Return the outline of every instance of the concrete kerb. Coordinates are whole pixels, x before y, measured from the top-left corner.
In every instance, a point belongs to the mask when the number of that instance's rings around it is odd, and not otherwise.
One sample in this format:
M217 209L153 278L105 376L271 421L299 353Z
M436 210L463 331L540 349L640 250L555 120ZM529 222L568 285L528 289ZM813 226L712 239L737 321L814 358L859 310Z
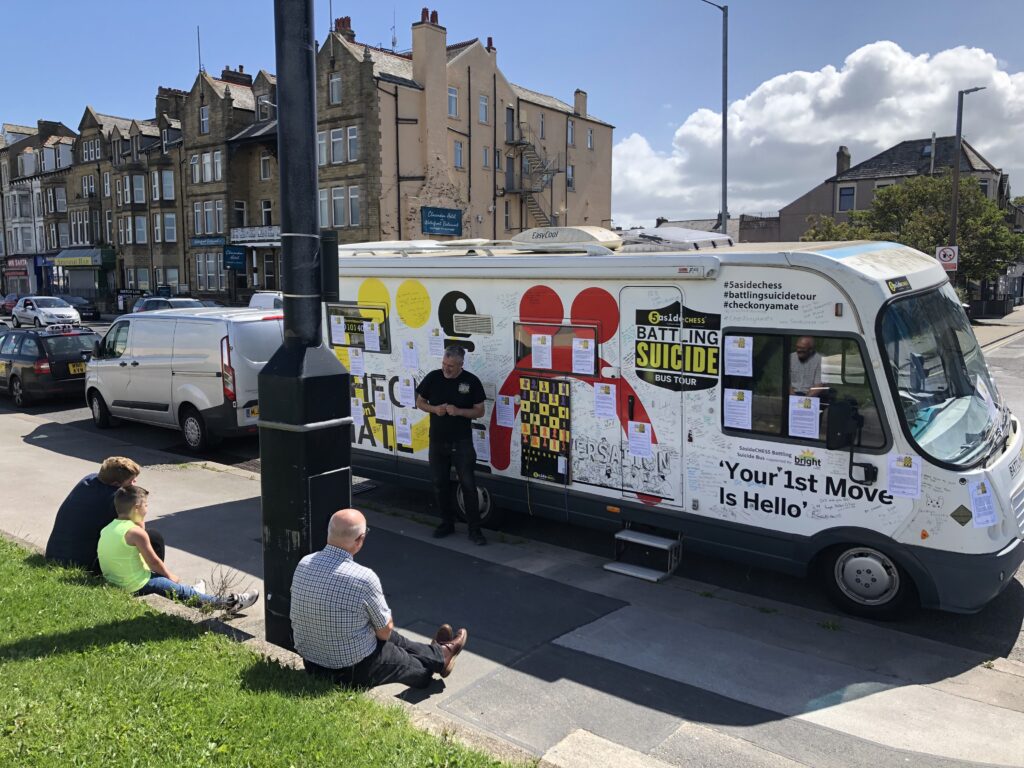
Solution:
M371 689L363 693L381 704L403 708L413 726L443 739L454 739L464 746L487 754L503 762L541 768L555 768L554 764L538 758L520 747L489 733L448 717L438 712L417 710L413 704L378 689ZM178 618L238 642L266 660L297 671L302 671L302 659L296 654L231 626L227 618L208 613L155 594L135 598L160 613ZM42 555L44 550L36 544L8 532L0 531L0 536L26 550ZM252 474L242 470L224 467L244 476Z

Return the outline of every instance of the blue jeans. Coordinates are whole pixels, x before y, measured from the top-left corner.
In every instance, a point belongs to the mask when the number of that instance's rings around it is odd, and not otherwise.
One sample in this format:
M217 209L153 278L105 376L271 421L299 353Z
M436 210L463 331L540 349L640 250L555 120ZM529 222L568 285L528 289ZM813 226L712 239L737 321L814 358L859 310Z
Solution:
M199 592L189 585L176 583L165 577L161 576L151 575L150 580L141 588L133 594L140 596L151 594L158 594L184 602L195 596L201 603L221 605L226 603L226 599Z

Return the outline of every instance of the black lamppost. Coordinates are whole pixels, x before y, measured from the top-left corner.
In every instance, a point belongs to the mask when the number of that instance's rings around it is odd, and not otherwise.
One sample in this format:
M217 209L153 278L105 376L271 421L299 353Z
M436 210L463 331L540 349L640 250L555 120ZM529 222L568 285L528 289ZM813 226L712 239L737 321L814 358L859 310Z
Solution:
M315 48L313 36L313 0L275 0L276 52L278 83L278 150L280 178L284 342L262 370L258 378L264 568L266 640L284 647L293 648L289 616L291 579L299 559L326 544L327 525L332 512L351 505L349 375L333 353L323 344L321 335L322 259L318 227L315 83ZM337 284L337 249L335 245L333 274L327 277Z
M952 176L951 216L949 246L955 246L957 242L960 167L962 154L962 124L964 95L986 89L982 86L958 91L958 97L956 126L955 155L953 159Z
M727 203L727 154L728 118L728 5L720 5L709 0L701 0L704 2L719 9L723 15L722 21L723 25L722 30L723 37L722 50L722 138L721 203L721 234L727 234L727 223L729 217Z

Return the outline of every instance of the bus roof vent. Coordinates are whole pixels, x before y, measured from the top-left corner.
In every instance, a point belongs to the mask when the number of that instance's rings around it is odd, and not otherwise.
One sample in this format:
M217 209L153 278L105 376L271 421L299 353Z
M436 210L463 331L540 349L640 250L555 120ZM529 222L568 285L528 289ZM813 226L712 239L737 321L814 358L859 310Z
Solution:
M493 335L493 317L488 315L472 314L455 314L453 318L453 330L455 334L470 334Z

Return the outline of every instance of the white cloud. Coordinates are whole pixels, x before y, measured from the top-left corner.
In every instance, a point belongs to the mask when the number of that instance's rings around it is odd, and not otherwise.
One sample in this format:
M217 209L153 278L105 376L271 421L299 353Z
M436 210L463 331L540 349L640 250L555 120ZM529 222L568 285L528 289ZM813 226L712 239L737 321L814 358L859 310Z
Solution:
M957 90L980 85L987 90L965 97L964 135L991 163L1009 173L1011 184L1024 189L1024 144L1018 137L1024 118L1024 72L1007 73L995 56L979 48L958 47L933 54L913 55L891 41L878 41L852 52L839 68L829 65L816 72L792 72L771 78L729 107L729 207L732 217L742 213L772 213L833 174L838 145L848 145L854 165L903 140L955 134ZM616 224L652 223L657 215L673 218L714 217L720 203L721 115L711 109L698 109L676 129L671 149L656 149L639 133L630 134L613 148L613 214Z

